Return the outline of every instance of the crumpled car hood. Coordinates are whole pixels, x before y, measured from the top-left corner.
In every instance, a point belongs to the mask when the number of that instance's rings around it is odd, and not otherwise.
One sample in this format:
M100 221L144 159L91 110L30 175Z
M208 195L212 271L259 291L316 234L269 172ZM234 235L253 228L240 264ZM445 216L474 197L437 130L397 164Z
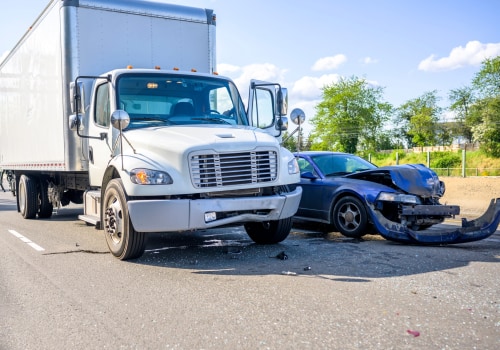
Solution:
M359 179L378 183L398 188L407 193L425 197L441 197L444 193L444 189L436 173L422 164L406 164L404 165L390 166L380 167L376 169L354 173L344 176L347 178Z

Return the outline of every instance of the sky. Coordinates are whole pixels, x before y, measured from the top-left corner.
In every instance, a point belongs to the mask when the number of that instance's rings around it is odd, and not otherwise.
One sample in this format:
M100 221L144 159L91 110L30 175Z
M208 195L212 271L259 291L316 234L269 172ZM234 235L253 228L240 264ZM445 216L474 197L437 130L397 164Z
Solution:
M396 107L427 92L436 90L443 108L449 105L447 98L450 90L470 85L475 74L480 70L482 60L500 55L500 0L250 0L164 0L169 3L213 9L217 17L217 69L220 74L233 78L243 98L247 97L250 78L278 82L289 90L289 112L295 108L301 108L309 121L315 114L315 106L322 100L322 88L343 78L358 77L375 86L383 88L383 99ZM0 57L4 56L17 42L49 2L48 0L3 1L0 13ZM308 134L312 127L306 122L304 132Z

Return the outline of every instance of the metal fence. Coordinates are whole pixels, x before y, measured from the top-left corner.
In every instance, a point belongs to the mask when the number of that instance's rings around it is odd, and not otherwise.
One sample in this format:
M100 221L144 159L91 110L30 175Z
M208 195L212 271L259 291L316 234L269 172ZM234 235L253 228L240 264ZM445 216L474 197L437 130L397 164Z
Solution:
M468 177L469 176L500 176L500 169L498 168L441 168L430 168L436 172L438 176Z

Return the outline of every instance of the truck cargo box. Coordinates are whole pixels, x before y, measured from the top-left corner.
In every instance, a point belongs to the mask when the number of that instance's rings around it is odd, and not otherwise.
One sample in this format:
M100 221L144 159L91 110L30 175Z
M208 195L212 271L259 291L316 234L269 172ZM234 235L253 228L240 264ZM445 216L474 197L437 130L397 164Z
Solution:
M155 68L188 70L210 73L215 70L215 17L210 10L147 1L129 0L124 1L112 0L52 0L23 37L0 65L0 168L16 170L87 171L88 163L82 153L82 140L68 128L68 117L71 113L70 105L69 86L79 75L100 75L117 68ZM88 80L85 84L85 107L89 104L92 80Z

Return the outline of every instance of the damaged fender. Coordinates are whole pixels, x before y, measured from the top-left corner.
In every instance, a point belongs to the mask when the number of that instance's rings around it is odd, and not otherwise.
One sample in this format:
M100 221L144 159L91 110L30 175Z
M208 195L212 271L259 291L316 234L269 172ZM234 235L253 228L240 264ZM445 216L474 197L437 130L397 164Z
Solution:
M367 206L370 210L374 225L381 236L388 240L404 243L435 244L455 244L476 241L484 239L492 235L497 229L500 223L500 198L492 199L488 208L483 215L473 220L462 219L461 227L455 226L456 227L444 228L433 227L419 231L414 231L402 224L391 221L384 217L380 211L376 210L372 204L367 203Z

